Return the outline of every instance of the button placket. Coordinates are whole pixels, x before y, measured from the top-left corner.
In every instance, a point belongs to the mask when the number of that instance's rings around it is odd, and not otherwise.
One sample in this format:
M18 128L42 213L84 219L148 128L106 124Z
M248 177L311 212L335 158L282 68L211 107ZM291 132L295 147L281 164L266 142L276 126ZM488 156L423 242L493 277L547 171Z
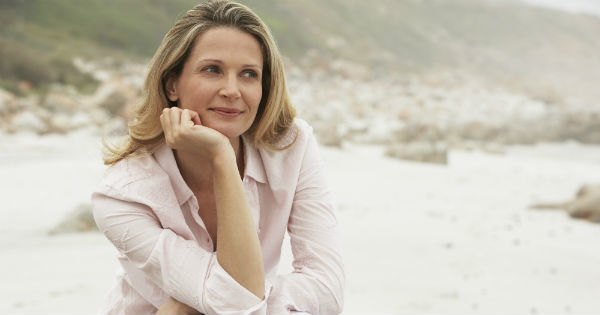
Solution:
M260 221L260 208L258 202L258 198L257 194L258 194L257 186L256 182L245 177L243 181L244 185L244 189L246 193L247 199L256 229L257 229L257 233L260 233L259 223Z
M208 233L205 225L198 213L199 207L196 197L192 196L188 205L188 210L197 226L193 227L190 226L190 229L194 229L197 231L194 232L197 241L199 245L208 251L212 251L213 247L212 242ZM195 234L199 233L199 235Z
M192 196L192 203L190 209L192 216L198 225L205 231L206 231L206 227L204 223L198 213L199 209L199 205L195 196Z

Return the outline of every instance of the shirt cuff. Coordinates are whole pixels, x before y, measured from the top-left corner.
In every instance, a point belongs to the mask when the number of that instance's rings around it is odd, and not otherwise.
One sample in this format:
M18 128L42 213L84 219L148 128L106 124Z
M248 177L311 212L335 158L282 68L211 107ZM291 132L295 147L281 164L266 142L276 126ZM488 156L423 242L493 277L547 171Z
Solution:
M234 279L219 264L215 253L213 253L212 261L205 284L203 303L206 306L215 314L238 314L251 315L266 314L267 308L267 302L272 286L269 281L265 280L265 296L262 300L241 285Z

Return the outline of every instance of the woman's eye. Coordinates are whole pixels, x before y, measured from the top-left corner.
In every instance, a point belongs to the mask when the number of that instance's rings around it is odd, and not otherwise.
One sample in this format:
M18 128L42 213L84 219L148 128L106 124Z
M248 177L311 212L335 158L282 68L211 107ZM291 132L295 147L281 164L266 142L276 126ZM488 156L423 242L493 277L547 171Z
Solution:
M258 76L258 75L255 71L251 70L246 70L248 71L244 71L242 75L247 78L257 78Z
M212 73L219 73L219 68L215 66L208 66L204 68L203 67L202 71Z

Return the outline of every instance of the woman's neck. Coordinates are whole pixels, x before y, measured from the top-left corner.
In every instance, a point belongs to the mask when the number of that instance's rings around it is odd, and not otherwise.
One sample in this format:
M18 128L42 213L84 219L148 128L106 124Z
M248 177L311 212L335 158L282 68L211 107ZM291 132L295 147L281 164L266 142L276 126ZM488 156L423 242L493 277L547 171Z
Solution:
M173 150L176 162L183 178L187 185L194 191L199 190L212 189L213 173L213 168L212 161L207 159L203 159L184 151ZM243 174L244 170L244 150L241 137L234 138L230 138L229 140L235 152L239 174Z

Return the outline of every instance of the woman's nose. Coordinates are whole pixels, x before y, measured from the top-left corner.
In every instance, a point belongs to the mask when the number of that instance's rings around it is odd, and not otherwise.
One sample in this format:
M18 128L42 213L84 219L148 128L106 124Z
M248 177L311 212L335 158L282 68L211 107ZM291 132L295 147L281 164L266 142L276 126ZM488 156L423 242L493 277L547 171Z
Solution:
M230 75L226 76L222 86L218 94L228 99L236 99L240 97L241 96L238 79L236 75Z

